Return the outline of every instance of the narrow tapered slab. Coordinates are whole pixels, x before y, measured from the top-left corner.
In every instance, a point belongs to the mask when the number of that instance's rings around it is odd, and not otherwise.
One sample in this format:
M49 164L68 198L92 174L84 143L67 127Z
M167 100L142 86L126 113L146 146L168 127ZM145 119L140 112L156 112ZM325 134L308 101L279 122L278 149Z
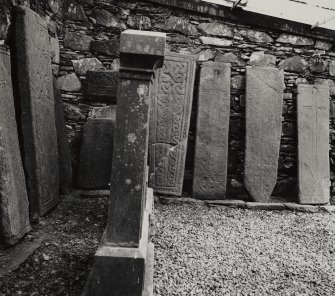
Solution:
M329 156L329 91L328 87L319 85L306 85L298 84L298 96L297 100L298 108L298 149L299 203L304 204L324 204L329 202L330 194L330 179Z
M193 187L193 197L203 199L224 199L226 195L227 163L228 153L228 139L229 127L230 105L230 64L220 63L206 63L201 67L198 104L195 153Z
M284 84L284 71L271 67L247 67L246 72L246 138L245 161L244 183L246 188L254 201L261 202L268 202L277 180L277 176L279 152L282 127L282 108Z

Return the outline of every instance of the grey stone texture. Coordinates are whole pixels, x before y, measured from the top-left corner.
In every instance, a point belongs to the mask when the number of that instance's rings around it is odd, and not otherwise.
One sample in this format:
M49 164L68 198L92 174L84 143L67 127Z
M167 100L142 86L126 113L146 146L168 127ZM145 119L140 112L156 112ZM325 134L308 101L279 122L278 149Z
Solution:
M294 45L303 46L309 46L314 45L314 41L313 39L299 36L291 35L286 33L282 33L276 40L276 42L286 43Z
M193 90L195 75L196 62L195 57L182 55L178 54L168 53L165 57L163 68L158 71L152 86L151 101L150 124L149 153L150 176L149 181L149 185L156 192L171 195L181 196L182 191L188 135L193 97Z
M259 51L261 52L253 52L250 57L250 60L248 61L248 65L259 66L275 66L276 62L276 58L274 55L266 54L265 55L264 51Z
M298 87L297 109L298 125L298 167L299 189L299 203L304 204L325 204L329 202L330 189L329 138L329 89L327 86L315 85L304 85L300 84Z
M253 200L259 202L268 202L277 180L278 163L280 143L282 127L282 111L284 84L284 72L273 67L247 67L246 72L246 138L245 159L244 184L250 195Z
M231 46L232 44L232 40L225 39L221 38L210 37L204 36L202 36L199 38L203 44L207 45L211 45L220 47L224 47Z
M57 136L55 122L55 105L53 89L49 40L48 32L44 20L37 14L28 8L21 6L17 6L16 31L17 71L18 89L20 101L20 115L22 139L23 146L22 147L24 164L30 207L30 215L33 220L45 214L55 206L59 200L59 184L58 161Z
M160 29L167 31L174 31L187 35L194 35L198 33L197 28L193 25L187 20L179 17L171 16L168 20L163 23L160 23L155 26L155 28Z
M104 67L102 63L96 58L83 58L85 59L73 60L72 62L75 73L79 76L87 75L86 74L86 72L89 71L95 71L100 69L104 69Z
M120 45L118 41L118 40L113 39L111 40L95 40L91 42L90 47L92 51L102 54L110 56L119 56L119 49Z
M200 72L197 119L194 166L193 189L193 197L201 199L224 199L226 195L227 169L228 167L228 138L230 110L230 76L231 72L229 64L221 63L211 63L209 62L202 65Z
M279 68L280 68L286 71L301 73L302 73L307 69L308 65L308 64L302 57L298 56L294 56L289 58L288 58L279 63Z
M67 31L65 32L64 41L64 46L65 48L69 48L73 50L84 51L89 51L90 49L90 45L93 40L93 38L85 34L75 32Z
M29 206L24 174L20 152L17 128L15 117L14 99L12 90L11 71L10 55L8 51L0 47L0 140L0 236L1 242L7 245L14 245L31 229L29 221Z
M217 62L229 63L234 64L238 66L245 66L245 62L240 58L234 54L233 53L229 53L221 54L223 53L218 53L216 56L214 61Z
M201 33L208 35L218 36L223 37L228 37L233 38L234 36L234 29L231 27L227 25L219 23L201 23L197 27Z
M77 91L81 90L82 86L82 84L81 82L75 73L71 73L60 77L57 80L57 86L60 90L69 91Z

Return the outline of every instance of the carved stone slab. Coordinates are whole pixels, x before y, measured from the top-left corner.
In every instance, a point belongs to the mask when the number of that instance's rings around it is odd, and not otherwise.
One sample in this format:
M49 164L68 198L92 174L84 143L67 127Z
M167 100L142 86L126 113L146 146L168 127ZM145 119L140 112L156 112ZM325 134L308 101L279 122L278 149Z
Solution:
M79 166L77 184L80 188L91 189L95 189L107 187L110 183L112 167L113 145L113 134L115 123L114 119L91 119L83 126L83 133L81 145L80 163Z
M297 100L298 110L298 153L299 203L304 204L324 204L329 202L330 188L329 147L329 91L328 87L319 85L312 85L298 84L298 96Z
M17 6L16 31L17 70L18 76L18 86L20 100L21 120L21 127L23 139L24 162L30 206L30 212L31 218L36 218L46 213L59 202L59 185L57 139L55 123L55 107L52 77L48 31L44 20L37 14L28 8L21 6Z
M98 101L109 102L115 102L116 98L118 83L118 71L88 71L86 79L85 98L86 100L91 101L100 102Z
M149 159L150 169L149 186L159 193L181 196L182 190L186 152L190 119L193 96L193 89L196 65L196 57L170 53L168 53L165 58L163 68L159 69L153 82L151 94L150 130L149 147Z
M12 90L10 57L8 52L0 47L0 138L0 235L1 239L5 244L12 245L16 243L24 234L30 230L29 217L29 207L24 175L18 139L17 127L15 117L14 100Z
M246 188L254 201L261 202L267 202L269 199L276 183L277 179L278 160L282 127L282 107L284 84L284 72L275 68L269 67L247 67L246 72L246 141L244 182Z
M207 63L202 66L200 74L199 97L198 101L196 139L195 148L194 172L193 185L193 197L203 199L224 199L226 195L227 163L228 153L228 139L229 127L230 105L230 83L231 79L230 74L230 64L220 63Z

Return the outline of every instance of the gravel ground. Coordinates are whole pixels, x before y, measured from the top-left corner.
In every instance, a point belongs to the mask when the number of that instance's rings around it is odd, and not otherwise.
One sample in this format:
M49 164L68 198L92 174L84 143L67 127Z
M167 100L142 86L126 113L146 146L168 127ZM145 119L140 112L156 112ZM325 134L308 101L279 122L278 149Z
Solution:
M154 284L155 296L184 295L317 295L335 295L335 214L325 213L307 213L283 211L252 211L222 207L211 208L201 205L163 205L155 204L155 261Z

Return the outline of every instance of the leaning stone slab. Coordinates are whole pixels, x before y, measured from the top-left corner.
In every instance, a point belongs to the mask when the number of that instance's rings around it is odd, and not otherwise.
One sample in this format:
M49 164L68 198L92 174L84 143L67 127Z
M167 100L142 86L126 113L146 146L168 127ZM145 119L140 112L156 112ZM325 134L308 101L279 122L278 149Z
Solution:
M277 180L278 161L282 126L282 107L284 84L284 75L283 71L270 67L247 67L246 72L246 140L244 180L245 186L254 201L261 202L268 202Z
M193 96L193 88L195 76L196 62L196 57L170 53L166 55L163 67L158 72L152 86L151 99L150 126L149 151L150 176L149 181L149 186L153 188L155 192L164 194L181 196L182 190L186 153L191 111Z
M110 184L110 180L112 168L113 146L113 133L115 125L115 121L112 119L107 119L98 118L94 119L91 119L84 125L81 146L80 160L78 172L77 184L79 188L92 189L102 188L106 187Z
M226 190L228 159L228 139L229 127L230 105L230 72L230 64L220 63L207 63L202 65L200 76L197 116L197 128L195 148L194 168L193 189L193 197L201 199L224 199L226 195Z
M298 164L299 192L299 203L304 204L325 204L329 202L330 192L329 143L329 89L327 86L315 85L305 85L299 84L297 101L298 109Z
M24 162L30 206L30 216L33 219L45 214L57 204L59 199L59 189L57 138L55 123L55 103L54 98L50 55L49 38L46 24L42 18L36 13L26 7L17 6L16 31L16 39L18 88L20 100L21 122L21 129L23 137L23 146Z
M31 229L29 221L29 207L24 174L20 152L17 129L15 118L14 100L12 91L10 53L0 47L0 139L0 235L1 241L7 245L12 245L16 243L21 239L23 235Z

